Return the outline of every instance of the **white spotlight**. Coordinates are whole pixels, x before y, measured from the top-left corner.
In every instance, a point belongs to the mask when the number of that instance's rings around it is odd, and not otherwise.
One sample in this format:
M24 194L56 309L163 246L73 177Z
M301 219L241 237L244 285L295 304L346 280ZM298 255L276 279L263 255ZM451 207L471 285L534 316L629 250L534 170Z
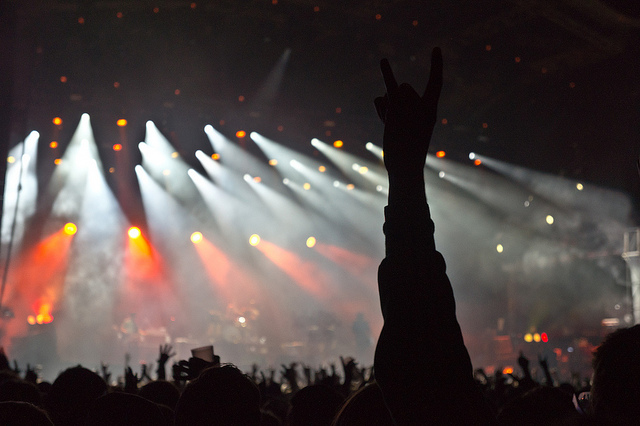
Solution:
M440 171L438 175L440 177L438 178L443 178L445 177L445 173L444 171Z
M319 139L315 138L314 137L311 141L312 146L316 147L317 148L321 145L321 141Z
M469 156L468 156L470 160L474 160L476 158L476 154L473 152L469 153Z
M212 125L209 124L204 127L204 132L206 133L210 133L214 130Z

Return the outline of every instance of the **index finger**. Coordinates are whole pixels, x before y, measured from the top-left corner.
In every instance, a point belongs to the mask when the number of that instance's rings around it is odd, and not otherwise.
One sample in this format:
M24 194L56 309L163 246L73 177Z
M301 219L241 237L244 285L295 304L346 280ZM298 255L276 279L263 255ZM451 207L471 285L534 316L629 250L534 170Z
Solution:
M389 94L394 92L398 89L398 85L391 68L388 60L386 58L381 60L380 66L383 78L387 93Z
M441 48L435 47L432 52L431 61L431 67L428 82L423 97L427 102L437 104L443 84L443 62Z

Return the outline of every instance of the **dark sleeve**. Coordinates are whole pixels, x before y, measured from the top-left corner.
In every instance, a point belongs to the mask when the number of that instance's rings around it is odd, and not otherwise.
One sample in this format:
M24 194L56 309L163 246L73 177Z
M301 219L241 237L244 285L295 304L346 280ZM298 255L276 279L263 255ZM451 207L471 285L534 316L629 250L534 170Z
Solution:
M378 275L379 291L384 324L376 349L375 360L375 374L389 409L397 424L491 424L492 417L473 379L471 363L455 313L455 301L442 255L435 250L434 225L430 217L429 208L423 197L409 197L385 209L385 224L386 256L379 268Z

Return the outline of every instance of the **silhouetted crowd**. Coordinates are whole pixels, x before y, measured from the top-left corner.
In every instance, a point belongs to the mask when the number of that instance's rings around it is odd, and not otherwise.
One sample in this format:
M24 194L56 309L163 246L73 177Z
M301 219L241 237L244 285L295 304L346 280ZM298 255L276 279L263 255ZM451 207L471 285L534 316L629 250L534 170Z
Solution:
M123 385L111 387L109 367L103 364L101 374L79 366L65 370L51 383L37 381L37 375L29 366L22 378L15 364L13 369L3 352L0 358L0 425L307 425L625 425L640 424L640 325L611 333L594 353L592 378L572 383L555 383L545 358L538 359L544 380L535 379L529 360L521 354L518 360L520 371L506 376L500 370L492 375L473 369L455 313L455 300L442 255L436 249L433 226L425 192L424 167L435 121L442 82L442 56L439 48L432 51L431 69L425 92L420 96L410 85L397 83L388 60L380 63L387 93L374 101L377 112L384 125L383 145L385 166L389 176L389 193L384 226L386 255L378 270L379 293L384 325L377 343L373 368L360 368L352 358L342 359L342 373L335 367L315 371L304 365L283 366L279 375L273 370L259 373L257 365L249 375L214 358L212 363L195 357L172 364L172 380L166 380L166 363L173 356L171 346L161 346L155 380L146 365L138 375L127 367Z

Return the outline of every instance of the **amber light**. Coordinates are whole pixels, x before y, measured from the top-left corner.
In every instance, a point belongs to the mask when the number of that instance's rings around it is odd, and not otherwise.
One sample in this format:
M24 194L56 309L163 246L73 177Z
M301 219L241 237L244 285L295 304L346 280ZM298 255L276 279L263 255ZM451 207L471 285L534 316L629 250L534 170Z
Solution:
M240 130L236 132L236 137L240 138L244 138L246 136L246 132L244 130Z
M132 227L128 229L128 234L130 238L135 239L139 238L141 235L141 230L137 227Z
M52 121L54 125L61 125L63 121L62 120L60 117L55 117Z
M126 126L127 124L127 120L125 119L118 119L117 122L117 126L122 127Z

